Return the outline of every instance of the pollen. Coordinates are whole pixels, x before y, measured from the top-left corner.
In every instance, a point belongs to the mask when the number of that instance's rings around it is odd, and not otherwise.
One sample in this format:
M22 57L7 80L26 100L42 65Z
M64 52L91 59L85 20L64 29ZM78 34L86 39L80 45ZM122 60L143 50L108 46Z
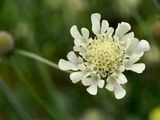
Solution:
M123 51L120 47L119 43L112 38L96 38L88 45L87 50L87 62L91 64L92 65L94 70L101 74L104 73L110 73L115 71L120 65L122 61L122 57Z

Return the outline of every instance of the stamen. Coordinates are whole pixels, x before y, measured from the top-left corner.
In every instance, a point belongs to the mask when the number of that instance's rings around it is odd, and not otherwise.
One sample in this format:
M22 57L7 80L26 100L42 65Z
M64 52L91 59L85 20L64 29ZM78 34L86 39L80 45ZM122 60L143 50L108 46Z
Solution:
M86 60L87 60L87 62L93 65L93 69L99 73L104 76L104 73L110 73L114 71L118 68L122 61L122 54L123 50L120 48L120 44L117 42L112 39L114 38L106 38L102 37L100 38L96 38L88 45L87 50L87 56L88 56Z

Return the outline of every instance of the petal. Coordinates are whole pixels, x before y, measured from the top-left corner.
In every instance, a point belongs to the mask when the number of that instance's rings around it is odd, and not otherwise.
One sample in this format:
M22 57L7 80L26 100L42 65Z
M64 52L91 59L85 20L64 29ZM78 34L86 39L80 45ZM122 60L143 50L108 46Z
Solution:
M124 97L126 94L126 92L120 84L116 84L115 87L114 92L116 99L120 99Z
M60 59L58 65L60 69L65 70L78 70L79 68L78 63L77 65L72 63L72 62L64 60L65 59Z
M135 55L129 56L129 59L124 63L125 65L125 67L129 67L135 63L141 58L143 54L138 54L140 55Z
M89 38L89 32L86 28L82 28L81 31L82 35L84 39L83 43L84 41L86 43Z
M77 46L83 46L84 44L82 40L80 39L74 39L74 44Z
M107 29L106 36L110 36L109 37L113 35L114 29L111 27L110 27Z
M101 29L101 34L105 33L107 30L109 26L109 24L107 20L103 20L102 22Z
M128 44L128 47L126 51L127 54L132 55L135 50L135 49L138 45L139 41L137 38L134 38L130 40L127 40Z
M117 68L118 72L124 72L125 70L125 66L124 65L120 65L118 69Z
M143 72L145 68L145 64L143 63L136 63L138 64L134 64L127 68L125 69L127 70L131 70L137 73L142 73Z
M93 85L90 85L87 89L88 92L92 95L96 95L97 93L97 85L95 84L91 84Z
M100 34L100 23L101 15L97 13L95 13L91 15L92 29L93 33L97 35L98 34Z
M119 37L120 38L125 34L131 29L131 27L128 23L124 22L120 22L122 23L118 24L118 26L115 32L115 36Z
M79 81L83 79L84 75L84 73L80 71L76 72L74 72L70 74L70 79L71 79L73 83L77 83Z
M118 83L123 84L127 83L127 79L125 75L121 73L119 73L118 76L118 81L117 79Z
M76 25L73 25L70 30L71 36L75 39L82 39L82 35L80 34Z
M79 46L75 46L74 45L73 50L77 52L81 51L82 47Z
M106 84L106 89L110 90L108 91L113 91L114 89L114 84L110 82L108 82L107 86Z
M150 47L149 43L145 40L141 40L138 45L135 52L139 54L140 53L147 51L151 48Z
M98 83L97 84L99 88L103 88L104 84L104 80L98 80Z
M92 84L93 84L93 79L91 78L84 78L83 80L82 78L82 83L84 86L88 86Z
M70 51L67 55L68 60L74 63L77 63L78 61L78 59L76 55L73 51Z
M121 41L126 40L128 40L126 39L130 40L134 38L134 34L135 33L131 32L126 34L119 40L123 40Z

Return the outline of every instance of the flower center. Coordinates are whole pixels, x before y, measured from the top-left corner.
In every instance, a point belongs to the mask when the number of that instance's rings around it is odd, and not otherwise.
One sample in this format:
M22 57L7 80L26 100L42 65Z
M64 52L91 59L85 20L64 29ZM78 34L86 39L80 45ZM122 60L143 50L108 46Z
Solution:
M99 73L110 73L114 72L118 68L122 61L122 55L123 51L120 47L120 46L119 42L116 41L111 38L96 38L88 45L87 50L87 62L93 66L93 69Z

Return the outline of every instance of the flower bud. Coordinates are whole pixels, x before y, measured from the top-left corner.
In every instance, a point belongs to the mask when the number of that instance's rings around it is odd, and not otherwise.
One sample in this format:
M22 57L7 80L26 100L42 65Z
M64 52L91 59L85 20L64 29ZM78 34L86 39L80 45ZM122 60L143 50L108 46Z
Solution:
M0 57L3 56L10 54L14 49L15 43L15 42L11 35L9 35L11 34L5 31L0 31Z

